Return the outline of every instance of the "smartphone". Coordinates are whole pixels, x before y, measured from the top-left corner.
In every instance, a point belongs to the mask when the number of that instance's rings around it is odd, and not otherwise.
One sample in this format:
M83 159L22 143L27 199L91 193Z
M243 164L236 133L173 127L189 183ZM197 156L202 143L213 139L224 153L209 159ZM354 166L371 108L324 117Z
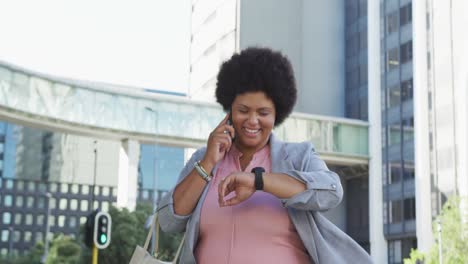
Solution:
M229 116L229 117L226 123L228 125L232 126L234 129L232 118L232 114L230 111ZM236 136L232 137L232 141L234 141L235 137Z

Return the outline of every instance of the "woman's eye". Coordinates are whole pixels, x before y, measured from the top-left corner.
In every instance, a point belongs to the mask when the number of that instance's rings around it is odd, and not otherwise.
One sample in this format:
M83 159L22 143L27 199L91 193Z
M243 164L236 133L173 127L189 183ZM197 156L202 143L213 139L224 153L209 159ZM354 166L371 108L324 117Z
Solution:
M239 110L240 113L247 113L247 110Z
M266 116L270 113L265 112L261 112L260 115L262 116Z

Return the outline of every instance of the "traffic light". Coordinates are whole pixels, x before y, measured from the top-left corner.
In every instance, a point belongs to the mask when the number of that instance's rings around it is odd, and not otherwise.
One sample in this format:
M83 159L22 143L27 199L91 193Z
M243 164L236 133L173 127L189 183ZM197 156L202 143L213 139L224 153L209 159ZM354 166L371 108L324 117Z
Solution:
M106 212L97 212L94 219L94 224L93 241L95 245L98 249L103 249L107 247L110 243L111 237L111 231L112 223L111 216Z

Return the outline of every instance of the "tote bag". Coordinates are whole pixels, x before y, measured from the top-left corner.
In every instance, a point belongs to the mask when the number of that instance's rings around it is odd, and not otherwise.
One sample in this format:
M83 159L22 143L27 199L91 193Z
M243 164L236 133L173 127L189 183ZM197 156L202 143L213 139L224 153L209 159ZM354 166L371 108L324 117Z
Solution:
M130 261L129 264L169 264L176 263L179 256L185 239L185 234L182 239L175 255L174 259L170 262L157 259L159 251L159 223L157 213L154 213L153 220L151 226L147 235L145 243L143 247L137 245ZM154 256L148 252L149 243L153 233L154 228L156 228Z

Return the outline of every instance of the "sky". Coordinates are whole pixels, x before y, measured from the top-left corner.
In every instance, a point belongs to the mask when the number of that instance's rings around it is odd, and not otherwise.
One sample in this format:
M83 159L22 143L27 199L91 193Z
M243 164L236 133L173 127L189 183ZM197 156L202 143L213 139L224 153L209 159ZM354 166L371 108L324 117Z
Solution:
M132 86L143 88L187 93L189 81L189 54L191 1L137 0L29 0L0 0L0 60L43 73L64 77Z

